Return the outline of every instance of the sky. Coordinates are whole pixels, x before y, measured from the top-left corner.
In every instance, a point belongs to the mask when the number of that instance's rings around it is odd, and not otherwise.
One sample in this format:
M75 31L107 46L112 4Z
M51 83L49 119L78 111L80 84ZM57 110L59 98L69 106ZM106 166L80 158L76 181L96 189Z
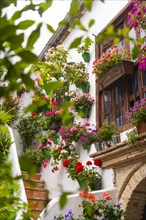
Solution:
M22 20L28 19L30 20L34 20L39 23L40 21L44 21L42 22L49 24L56 30L58 26L59 21L61 21L65 16L68 12L70 7L70 0L53 0L53 3L51 7L45 12L43 14L42 18L35 12L29 11L25 13L23 13ZM51 36L52 36L52 32L51 34L47 29L45 25L43 25L41 32L41 34L39 40L36 42L35 47L33 52L39 55ZM12 15L16 10L17 9L13 6L15 5L10 5L6 12L8 17L11 17ZM17 10L19 10L24 7L27 3L27 1L23 0L18 0L18 5ZM25 38L26 40L34 28L36 26L34 25L35 26L30 28L26 31L25 32ZM43 1L37 0L35 0L34 3L39 3Z

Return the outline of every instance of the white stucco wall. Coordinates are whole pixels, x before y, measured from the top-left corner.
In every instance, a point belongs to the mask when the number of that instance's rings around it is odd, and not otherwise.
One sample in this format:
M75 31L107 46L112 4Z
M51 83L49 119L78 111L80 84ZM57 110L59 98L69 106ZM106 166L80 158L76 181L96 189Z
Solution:
M93 35L97 35L117 14L128 2L128 0L108 0L103 3L100 1L96 0L93 4L92 11L90 12L86 12L84 16L83 16L81 20L86 27L88 26L88 23L90 19L95 19L95 23L91 28L88 33L86 33L78 29L76 29L72 30L68 37L67 37L63 43L63 44L65 48L69 48L70 43L76 38L82 36L83 34L86 36L90 36L93 41L95 41L95 39ZM66 174L65 174L63 169L61 169L55 173L51 173L50 167L46 167L48 168L42 168L41 175L42 173L42 179L44 179L46 183L46 186L50 191L49 197L52 199L53 198L60 195L60 190L62 186L64 191L69 191L67 190L74 192L78 191L78 184L74 181L68 179ZM95 47L94 42L90 49L91 57L91 58L90 62L86 64L87 66L87 70L89 74L89 80L91 85L90 89L90 93L95 99L95 75L92 74L92 64L95 59ZM102 187L103 189L111 187L113 187L113 184L114 174L112 169L107 169L103 170L99 169L100 174L102 174ZM88 160L89 156L90 153L94 153L96 151L94 145L92 145L89 154L86 150L81 150L81 158L82 162ZM79 62L83 60L80 54L78 54L74 48L71 52L71 55L69 61ZM96 123L96 118L95 120L96 112L95 105L93 105L89 120L90 123L95 125ZM125 135L121 137L123 138L121 139L125 139ZM79 121L83 121L82 119Z

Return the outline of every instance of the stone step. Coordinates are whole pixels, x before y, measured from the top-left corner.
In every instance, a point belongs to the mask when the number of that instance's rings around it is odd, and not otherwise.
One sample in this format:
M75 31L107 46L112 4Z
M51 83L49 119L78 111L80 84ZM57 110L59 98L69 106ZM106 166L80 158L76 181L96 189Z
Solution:
M41 176L41 174L40 173L36 173L31 176L29 175L28 174L26 171L22 171L22 175L23 179L32 180L40 180Z
M31 210L31 212L34 211L32 212L36 211L41 213L42 211L46 206L48 204L48 200L33 199L28 199L29 206Z
M42 189L30 188L32 189L28 188L25 188L27 198L30 199L36 199L47 200L48 198L48 190L46 189Z
M44 182L40 180L33 180L27 179L23 179L24 184L25 188L34 189L32 188L39 189L44 189Z

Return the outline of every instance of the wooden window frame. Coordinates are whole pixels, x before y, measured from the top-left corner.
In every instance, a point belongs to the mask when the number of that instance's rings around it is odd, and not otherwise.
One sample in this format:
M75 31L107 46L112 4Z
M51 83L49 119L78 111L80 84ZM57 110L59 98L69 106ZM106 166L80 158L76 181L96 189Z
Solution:
M121 79L111 85L110 90L111 88L111 108L106 111L104 109L104 97L103 93L106 91L100 91L99 89L98 78L97 76L96 83L96 98L97 102L96 103L96 123L97 127L101 127L103 124L104 120L104 116L108 114L111 114L111 122L115 122L116 117L115 113L115 109L117 109L114 104L114 90L116 85L120 84ZM123 92L124 90L121 104L118 106L122 106L123 112L123 121L124 125L119 127L118 130L120 132L127 130L132 125L128 124L127 123L124 114L128 111L129 107L129 103L133 98L135 101L135 97L140 97L140 99L144 97L144 92L146 92L146 86L143 86L142 71L138 70L138 91L130 96L129 97L128 90L128 86L127 79L126 77L122 79L122 83L123 87L122 90ZM118 29L119 25L123 25L123 27L128 27L132 28L132 24L127 22L127 16L128 12L131 8L132 4L128 3L123 9L121 12L119 12L117 16L102 30L100 34L106 30L109 25L113 24L115 27L115 29ZM99 59L105 49L113 45L112 44L113 38L112 38L100 45L95 45L95 53L96 59ZM130 46L128 42L123 39L124 49L130 49ZM135 62L135 69L133 73L134 74L138 67L137 62ZM139 34L137 30L136 33L136 37L139 37Z

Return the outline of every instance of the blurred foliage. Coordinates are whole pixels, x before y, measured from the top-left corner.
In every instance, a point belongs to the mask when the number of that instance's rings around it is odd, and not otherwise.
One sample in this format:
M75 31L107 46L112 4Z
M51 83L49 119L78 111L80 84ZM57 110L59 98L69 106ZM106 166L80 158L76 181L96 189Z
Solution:
M36 135L41 129L38 122L36 118L31 116L32 115L24 115L26 116L21 116L20 120L19 120L17 125L15 127L19 134L20 138L21 138L24 149L26 149L26 148L31 146L34 143Z

